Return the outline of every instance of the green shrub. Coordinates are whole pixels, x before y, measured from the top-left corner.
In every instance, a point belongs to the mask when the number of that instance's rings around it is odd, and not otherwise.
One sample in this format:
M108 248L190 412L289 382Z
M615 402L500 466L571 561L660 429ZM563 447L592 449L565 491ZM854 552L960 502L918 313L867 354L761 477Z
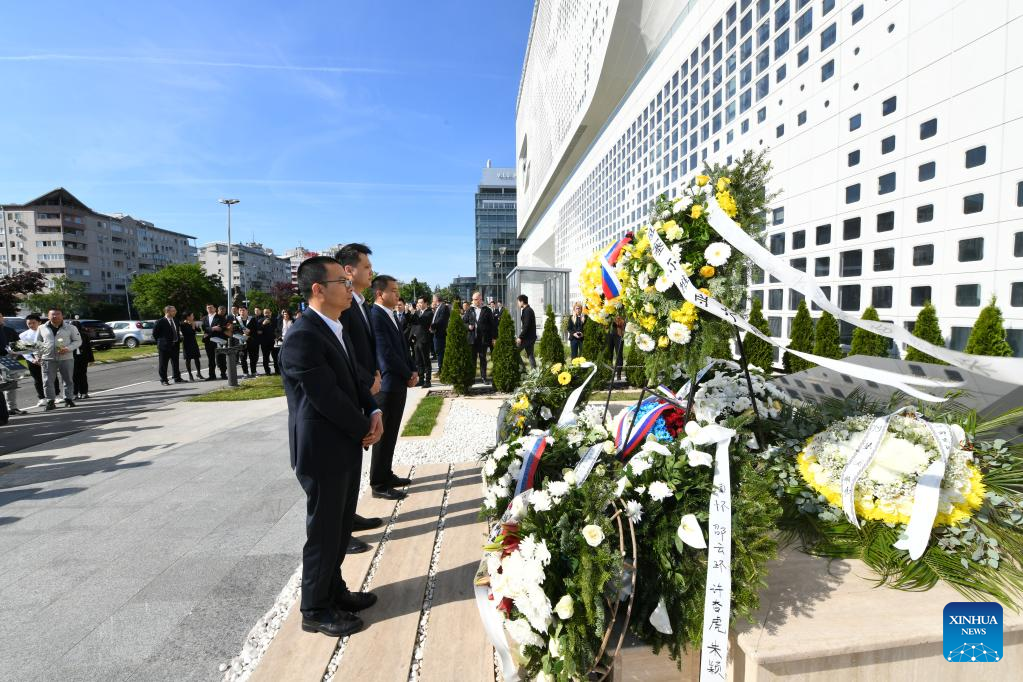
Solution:
M861 355L881 357L889 357L890 340L885 337L858 327L853 332L850 355ZM864 311L861 320L879 321L880 319L875 308L871 306Z
M498 335L491 359L493 364L492 375L495 388L501 392L512 392L517 388L521 380L522 364L520 360L520 352L515 343L514 323L509 312L506 308L502 313L499 322Z
M814 331L814 337L813 354L824 357L838 359L843 357L839 342L839 326L835 317L825 310L816 323Z
M557 329L555 317L552 306L548 305L546 308L546 316L543 333L540 340L538 356L544 365L551 365L565 362L564 346Z
M993 296L990 303L983 309L974 325L965 348L966 353L977 355L1009 357L1014 353L1006 338L1002 314L996 304L996 300Z
M468 330L460 316L453 311L448 325L444 358L440 376L442 381L450 383L457 394L467 394L475 379L475 360L472 355L467 336Z
M945 342L941 332L939 321L934 306L928 300L918 314L912 333L916 337L938 346L944 346ZM911 346L909 346L905 356L905 361L924 362L943 365L948 364Z
M625 355L625 365L626 363L625 375L628 383L632 386L641 388L647 386L648 382L644 363L644 359L641 353L634 343L629 345Z
M799 304L793 323L790 335L789 349L805 352L812 352L814 339L814 324L804 299ZM789 353L785 353L783 357L783 363L786 373L792 373L812 368L814 364Z
M608 328L594 321L591 317L587 317L584 327L584 334L582 350L582 355L585 359L598 364L598 372L590 384L596 391L606 387L612 376L612 369L604 366L613 361L608 357L609 353L607 346Z
M743 347L748 364L759 367L769 374L772 370L773 356L773 346L769 343L748 332L743 342ZM749 320L751 325L766 335L770 337L770 329L767 321L762 312L762 303L760 299L753 299Z

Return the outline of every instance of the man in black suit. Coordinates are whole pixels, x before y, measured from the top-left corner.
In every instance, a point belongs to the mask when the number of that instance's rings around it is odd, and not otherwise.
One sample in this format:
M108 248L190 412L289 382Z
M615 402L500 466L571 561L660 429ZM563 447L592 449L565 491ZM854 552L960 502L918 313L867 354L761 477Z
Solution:
M236 324L236 329L239 334L244 336L245 346L244 350L239 353L244 375L248 377L255 377L259 350L259 330L256 324L256 318L250 315L247 306L239 306Z
M158 368L160 379L162 385L170 385L168 380L167 371L168 362L170 362L173 375L174 383L183 383L180 373L179 361L181 337L180 329L175 318L177 309L169 304L164 310L166 315L155 323L153 331L153 337L157 344L158 350Z
M472 304L464 314L463 319L468 330L468 339L472 352L473 364L475 365L477 356L479 360L482 382L487 384L487 351L490 345L493 315L491 309L483 305L482 294L477 291L472 294Z
M450 318L451 310L449 305L443 301L440 295L435 294L433 297L433 314L429 330L433 337L433 344L434 350L437 360L437 370L439 375L442 368L446 342L447 328Z
M499 332L500 311L496 303L492 297L488 302L488 307L491 312L490 343L490 348L492 352L495 347Z
M409 485L410 479L396 476L393 471L393 454L407 397L407 388L417 385L418 379L395 309L398 301L398 285L395 279L387 275L378 275L372 282L376 302L370 312L371 324L375 335L378 365L381 369L382 387L376 398L378 405L383 411L383 435L380 441L374 446L370 474L370 483L374 497L390 499L403 499L407 494L397 489Z
M274 355L273 351L276 338L276 332L277 320L270 308L264 308L258 318L258 327L260 332L258 341L261 354L264 373L267 377L271 375L270 362ZM255 366L252 371L255 372Z
M520 311L521 330L516 341L516 345L526 352L532 369L536 369L536 363L534 353L534 346L537 338L535 313L529 305L527 295L519 295L517 299Z
M201 321L202 337L208 362L209 369L206 381L212 381L216 379L216 369L219 365L223 379L226 374L226 361L223 361L223 357L218 358L216 351L218 344L212 340L216 338L224 339L223 328L226 323L224 316L218 312L216 306L207 303L206 314Z
M337 252L336 259L343 267L347 277L353 282L352 305L342 313L341 321L349 332L352 340L353 357L360 380L373 396L378 395L381 385L381 375L378 367L375 340L368 311L372 304L367 304L361 293L370 287L372 280L372 264L369 258L372 252L367 246L357 243L352 243L344 246ZM382 525L382 520L377 517L362 517L356 514L353 528L357 531L373 529ZM370 546L357 538L353 537L348 548L348 553L366 552Z
M306 540L303 550L301 609L303 630L341 638L359 631L364 623L355 613L376 603L376 594L349 591L340 572L351 532L361 475L363 449L378 441L382 432L381 416L370 393L358 378L356 366L348 351L352 339L337 318L352 303L351 283L338 261L325 255L304 260L297 273L298 285L309 306L305 314L291 326L280 353L283 381L289 409L289 439L291 464L307 498Z
M431 345L433 340L430 332L430 328L433 318L434 312L427 304L426 297L420 297L417 302L416 309L412 319L412 335L414 346L414 356L419 376L419 386L430 388L432 380L432 370L430 352Z

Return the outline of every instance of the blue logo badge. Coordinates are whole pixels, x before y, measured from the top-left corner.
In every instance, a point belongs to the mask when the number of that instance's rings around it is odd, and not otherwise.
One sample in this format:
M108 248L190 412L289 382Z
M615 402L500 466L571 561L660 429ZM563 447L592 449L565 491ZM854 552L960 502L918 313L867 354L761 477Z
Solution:
M947 662L997 662L1003 658L1003 610L1000 604L992 602L950 602L945 607L943 613L943 655Z

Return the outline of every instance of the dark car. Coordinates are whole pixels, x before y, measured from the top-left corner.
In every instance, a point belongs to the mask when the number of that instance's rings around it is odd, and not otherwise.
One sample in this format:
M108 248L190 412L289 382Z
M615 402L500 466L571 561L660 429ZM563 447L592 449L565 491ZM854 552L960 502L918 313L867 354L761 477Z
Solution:
M82 333L88 336L94 348L102 350L111 348L115 342L115 336L114 331L111 326L106 323L99 320L89 319L79 320Z

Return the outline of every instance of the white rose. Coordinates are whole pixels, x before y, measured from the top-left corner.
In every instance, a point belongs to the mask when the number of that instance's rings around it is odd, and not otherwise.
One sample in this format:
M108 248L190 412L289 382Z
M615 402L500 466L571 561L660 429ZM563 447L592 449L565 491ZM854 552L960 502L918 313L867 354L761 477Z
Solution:
M677 533L679 538L686 544L695 548L706 548L706 544L702 530L694 514L687 514L682 517Z
M574 471L570 470L564 474L564 480L567 484L571 485L575 485L577 480Z
M662 481L655 481L649 485L649 494L655 501L659 501L672 495L673 493L670 487Z
M535 679L538 682L555 682L555 678L550 675L542 670L539 670Z
M603 449L606 454L616 454L616 447L613 441L604 441Z
M598 546L604 539L604 533L600 527L592 524L585 526L582 530L582 534L587 543L592 547Z
M574 603L572 597L567 594L560 598L554 608L554 611L561 620L568 620L574 615Z

